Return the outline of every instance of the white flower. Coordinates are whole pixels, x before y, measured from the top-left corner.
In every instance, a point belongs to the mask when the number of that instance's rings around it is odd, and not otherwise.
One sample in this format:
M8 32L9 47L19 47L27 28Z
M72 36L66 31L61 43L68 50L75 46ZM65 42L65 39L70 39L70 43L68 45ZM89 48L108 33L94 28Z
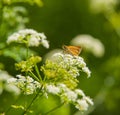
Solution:
M69 102L75 102L78 96L76 92L68 88L67 87L65 84L58 84L58 88L59 87L61 91L61 95L62 101L69 101L67 102L71 101Z
M35 81L33 82L36 88L41 88L41 84L39 82Z
M23 29L25 30L21 30L17 32L12 34L12 35L8 37L7 42L8 43L15 42L28 44L26 45L31 46L35 46L36 47L40 45L41 43L44 47L49 48L49 44L47 40L45 35L43 34L45 33L39 33L36 31L32 29Z
M88 103L91 105L93 105L93 103L92 99L88 98L90 97L84 96L83 99L85 99L87 102Z
M79 56L73 56L69 54L57 53L56 52L53 56L54 60L52 60L59 64L60 66L61 67L67 70L69 74L70 74L75 78L80 75L80 70L81 70L87 74L88 76L89 77L90 77L90 73L91 73L89 69L88 68L87 66L86 68L86 63L85 63L83 58Z
M80 110L84 110L83 111L88 109L88 102L87 104L86 100L82 99L78 99L77 101L76 108Z
M0 69L0 84L2 84L0 88L0 95L3 91L4 90L5 90L12 93L16 95L19 95L20 93L19 87L18 89L15 84L17 79L12 77L13 76L11 76L5 71L1 71Z
M85 67L81 69L86 73L89 78L91 74L91 73L89 69L87 68L89 67Z
M27 35L31 34L32 35L37 34L37 32L32 29L22 29L24 30L19 30L19 32L18 33L22 35L22 34L26 36Z
M83 91L79 89L76 89L75 92L79 95L84 97L85 95Z
M46 89L49 93L56 94L60 93L60 88L53 85L48 85L47 83L46 88Z
M49 44L47 40L42 40L42 44L45 48L49 48Z
M37 88L41 88L41 84L33 79L32 77L28 76L17 75L16 78L12 78L8 80L9 85L10 84L14 84L15 85L22 90L25 94L30 95L28 94L33 94L36 90Z
M58 86L61 90L67 90L67 88L65 84L61 83L59 83Z
M26 79L27 83L32 83L34 81L33 78L32 78L29 76L27 76Z
M26 80L25 76L20 75L16 75L17 81L20 83L24 83Z
M36 39L35 37L37 36L31 36L30 40L29 38L29 44L28 42L29 46L35 46L35 47L39 46L40 42L39 44L40 40L41 39Z
M74 67L73 68L69 70L69 75L70 73L73 77L77 78L75 77L80 75L80 74L78 69Z
M45 37L44 33L38 33L38 35L41 36L39 37L43 39L41 40L45 40L46 39L46 35Z
M92 55L95 55L97 57L102 57L103 56L105 51L104 46L101 42L100 40L95 38L90 35L84 34L86 35L79 35L74 38L71 42L72 45L82 46L83 48L92 53L94 54Z
M33 94L36 89L37 88L33 85L35 84L30 83L32 84L27 84L25 88L25 92L24 93L28 95L31 94Z
M75 102L77 98L77 94L73 91L72 90L68 90L64 92L64 93L68 100L69 101Z
M7 43L16 42L19 40L20 35L17 33L13 33L12 36L9 36L7 42Z

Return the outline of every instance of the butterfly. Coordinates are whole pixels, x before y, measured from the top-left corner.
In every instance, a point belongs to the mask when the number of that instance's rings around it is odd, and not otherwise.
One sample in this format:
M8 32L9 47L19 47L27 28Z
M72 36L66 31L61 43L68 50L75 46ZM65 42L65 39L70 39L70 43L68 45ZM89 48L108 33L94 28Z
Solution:
M70 54L74 56L78 56L81 52L82 51L82 47L78 46L69 46L63 45L62 47L65 52Z

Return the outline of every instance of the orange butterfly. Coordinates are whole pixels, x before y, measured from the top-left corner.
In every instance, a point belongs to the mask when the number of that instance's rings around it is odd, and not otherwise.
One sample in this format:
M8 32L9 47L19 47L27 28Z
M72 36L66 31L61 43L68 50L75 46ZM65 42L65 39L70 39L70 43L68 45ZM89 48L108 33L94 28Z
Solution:
M82 47L78 46L68 46L64 45L61 47L65 50L64 51L74 56L77 56L81 53Z

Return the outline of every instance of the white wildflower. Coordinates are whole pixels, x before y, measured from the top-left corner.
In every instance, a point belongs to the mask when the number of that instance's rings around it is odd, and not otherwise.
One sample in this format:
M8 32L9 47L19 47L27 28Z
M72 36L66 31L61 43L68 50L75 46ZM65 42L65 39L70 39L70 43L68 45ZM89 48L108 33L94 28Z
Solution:
M27 76L26 79L27 83L32 83L34 81L33 78L32 78L29 76Z
M69 70L69 74L70 74L74 77L79 76L80 75L79 70L75 67L73 67L73 68Z
M88 76L89 77L90 77L90 73L91 73L87 66L86 67L86 63L85 63L83 58L79 56L73 56L69 54L57 53L56 52L53 56L55 62L57 62L60 66L61 67L67 70L68 70L69 74L70 74L75 78L80 75L80 70L81 70L87 74Z
M76 89L75 92L79 95L85 97L85 95L83 91L79 89Z
M47 92L54 94L56 94L60 93L60 88L53 85L48 85L47 83L46 88Z
M65 84L58 84L59 89L60 87L61 93L61 97L62 101L69 101L67 102L71 101L69 102L75 102L78 96L76 92L68 88L67 87Z
M83 99L85 99L87 102L88 103L91 105L93 105L93 103L92 99L88 98L90 97L84 96Z
M31 29L24 29L19 31L18 32L18 33L25 36L28 35L36 35L37 33L35 30Z
M80 110L84 110L83 111L88 109L88 105L89 106L87 102L85 101L87 100L82 99L78 99L77 101L76 108Z
M104 46L103 44L102 44L100 40L95 38L90 35L79 35L75 37L71 42L71 44L79 46L81 46L88 51L92 53L94 54L92 55L95 55L97 57L102 57L104 54L104 49L105 51Z
M12 36L9 36L7 42L8 43L20 41L19 40L20 35L17 33L13 33Z
M65 84L61 83L59 83L58 86L61 90L67 90L67 86Z
M36 31L32 29L23 29L25 30L21 30L17 32L12 34L12 35L8 37L7 42L8 44L12 42L24 43L28 45L29 46L35 46L36 47L40 45L41 43L44 47L49 48L49 44L47 40L45 35L43 34L45 33L39 33Z
M0 88L0 95L3 91L4 90L5 90L12 93L16 95L19 95L20 93L20 91L18 87L17 88L15 84L16 82L16 78L14 78L5 71L1 71L0 69L0 84L2 84Z
M16 84L17 82L18 88L20 86L24 86L26 81L26 80L25 76L20 75L16 75L17 80Z
M42 40L42 44L45 48L49 48L49 44L47 40Z
M27 12L28 11L24 8L26 7L17 6L13 6L15 7L4 7L3 10L3 14L2 12L3 16L4 22L8 24L6 25L9 25L11 27L15 27L16 31L17 30L25 28L25 24L29 21L28 17L25 16Z
M39 82L35 81L33 82L36 88L41 88L41 84Z
M31 83L26 85L24 93L28 95L31 94L33 94L36 89L35 85Z
M91 71L87 68L89 67L85 67L81 69L86 73L89 78L91 74Z
M41 39L36 39L35 37L37 36L31 36L31 37L28 42L29 46L35 46L35 47L39 46L40 42L39 44L40 40Z
M41 88L41 84L40 83L36 81L32 78L29 76L17 75L16 78L12 78L8 80L9 85L10 84L14 84L15 85L22 90L25 94L30 95L28 94L33 94L36 90L37 88Z
M66 97L68 101L70 101L75 102L77 98L77 94L73 91L72 90L68 90L64 92L64 94Z
M39 33L39 36L43 39L41 40L45 40L46 39L46 35L45 37L44 33Z
M52 55L54 55L58 53L62 54L60 53L64 51L61 49L55 49L53 50L52 50L49 52L44 56L44 60L47 60L45 59L53 61L56 59L52 57L54 56ZM56 57L56 56L55 55L55 57Z

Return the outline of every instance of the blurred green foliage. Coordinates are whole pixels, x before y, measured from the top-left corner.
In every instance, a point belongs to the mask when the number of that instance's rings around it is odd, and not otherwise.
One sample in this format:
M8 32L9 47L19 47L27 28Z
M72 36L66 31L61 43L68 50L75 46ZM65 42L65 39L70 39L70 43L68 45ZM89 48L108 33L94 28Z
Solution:
M0 43L0 68L4 70L9 72L9 74L13 75L17 74L14 68L14 63L21 60L21 58L24 59L24 47L21 49L17 48L17 51L12 45L7 47L6 42L7 37L10 33L16 30L16 24L11 26L9 25L14 17L10 18L7 22L3 19L2 13L3 8L2 5L7 8L8 7L14 7L21 6L26 8L29 21L26 25L26 28L32 28L37 30L46 34L47 38L50 42L50 48L51 49L47 50L42 47L36 48L31 48L31 51L35 51L41 56L43 56L52 49L59 48L64 44L68 45L73 38L77 35L82 34L89 34L99 39L103 44L105 48L105 54L102 58L98 58L87 52L83 51L81 55L85 60L92 73L92 78L88 79L81 77L79 86L81 87L86 94L93 98L94 103L94 107L84 114L97 115L119 115L120 113L119 109L120 105L120 46L120 5L119 0L114 8L114 12L106 11L97 13L93 13L90 8L91 0L49 0L43 0L42 7L35 5L30 5L26 3L18 3L16 2L12 4L8 3L2 4L3 1L0 1ZM11 103L14 103L17 98L19 102L23 104L26 99L25 96L19 98L15 96L5 91L0 95L0 113L6 111L10 107ZM35 103L32 107L36 112L37 115L40 112L48 111L59 103L54 101L56 97L51 96L50 100L37 101L37 99ZM61 108L50 115L57 115L58 113L64 115L72 115L74 114L79 115L80 113L76 113L76 110L72 107L67 106ZM13 107L8 115L16 114L20 113L20 109L14 110ZM24 24L21 22L16 22L20 24ZM31 98L32 97L28 98L28 103ZM35 4L39 0L34 0L36 1ZM17 16L15 13L15 17ZM3 0L6 1L8 0Z

